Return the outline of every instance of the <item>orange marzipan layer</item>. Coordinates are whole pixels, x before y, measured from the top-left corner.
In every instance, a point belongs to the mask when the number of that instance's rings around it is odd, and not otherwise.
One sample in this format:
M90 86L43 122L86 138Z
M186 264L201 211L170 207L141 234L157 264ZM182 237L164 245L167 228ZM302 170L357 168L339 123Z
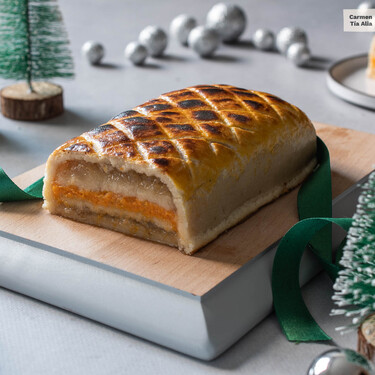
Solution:
M55 199L60 202L63 197L68 198L74 198L89 202L95 205L124 209L124 210L132 212L140 213L144 216L151 219L156 218L169 222L172 226L173 230L177 230L176 219L176 213L172 210L167 210L152 202L145 200L139 200L138 198L125 196L107 191L94 192L86 190L79 189L75 186L61 186L54 183L52 187Z

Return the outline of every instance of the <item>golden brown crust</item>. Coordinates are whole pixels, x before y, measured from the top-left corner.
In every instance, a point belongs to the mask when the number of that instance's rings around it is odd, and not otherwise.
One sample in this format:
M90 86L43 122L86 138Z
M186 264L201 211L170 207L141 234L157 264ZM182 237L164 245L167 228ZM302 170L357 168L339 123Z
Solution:
M302 132L311 131L312 125L304 113L292 105L273 95L225 85L200 85L164 94L133 109L122 113L105 124L69 141L57 149L54 153L76 152L89 154L95 153L99 156L109 156L123 159L139 164L146 164L168 175L178 189L187 194L206 184L212 183L225 168L235 162L247 161L249 155L261 144L265 142L270 152L279 144L284 142L285 132L289 134L289 141L298 138Z

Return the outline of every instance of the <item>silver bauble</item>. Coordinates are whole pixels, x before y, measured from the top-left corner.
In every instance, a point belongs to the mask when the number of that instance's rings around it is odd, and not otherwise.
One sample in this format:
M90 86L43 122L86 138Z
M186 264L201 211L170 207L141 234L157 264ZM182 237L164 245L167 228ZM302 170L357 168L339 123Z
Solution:
M375 9L375 1L368 0L366 1L365 1L359 4L358 9L361 10Z
M267 29L258 29L254 34L252 40L255 47L261 50L271 50L274 48L275 38L274 33L271 31Z
M88 61L91 65L98 65L104 56L104 49L103 45L97 42L93 41L88 41L83 44L83 45L81 49L82 54Z
M181 44L186 45L187 45L188 36L192 29L196 27L197 23L196 19L192 17L185 14L181 14L173 19L170 26L170 32L171 36L177 39Z
M168 43L168 37L164 30L159 27L155 26L148 26L144 29L143 29L139 35L139 42L146 47L147 51L151 56L156 57L161 56L166 48Z
M239 6L232 4L218 3L211 8L207 15L206 22L206 26L217 31L221 37L224 42L233 42L237 40L246 28L246 16L244 11Z
M207 57L213 54L220 44L220 36L215 30L209 29L203 26L198 26L193 29L190 33L188 37L188 45L196 52L203 57Z
M294 43L289 46L289 47L285 56L297 66L304 66L310 60L311 56L310 50L309 49L305 43Z
M317 357L312 363L309 368L307 375L374 375L374 369L372 364L364 357L355 351L348 349L337 348L325 352Z
M129 60L135 65L142 65L147 57L148 53L147 49L143 45L136 41L134 41L129 43L126 47L124 51L125 57Z
M301 42L307 44L307 36L304 30L301 29L296 27L286 27L282 29L281 29L276 38L276 45L277 49L280 53L285 54L287 50L290 45L297 42Z

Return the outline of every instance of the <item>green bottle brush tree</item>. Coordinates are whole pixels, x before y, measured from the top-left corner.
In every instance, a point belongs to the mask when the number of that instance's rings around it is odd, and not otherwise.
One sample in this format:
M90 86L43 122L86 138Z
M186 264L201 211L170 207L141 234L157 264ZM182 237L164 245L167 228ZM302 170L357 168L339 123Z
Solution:
M4 116L21 120L40 120L58 115L63 111L62 90L60 86L44 81L53 78L64 77L73 77L73 62L70 50L67 34L64 27L61 13L55 0L0 0L0 78L25 81L9 86L1 90L1 105Z
M333 298L338 308L332 310L332 315L344 315L351 319L351 327L356 327L360 325L358 332L358 350L367 357L373 360L375 355L375 240L375 172L373 172L364 186L358 202L352 225L348 233L347 240L340 263L343 268L339 273L334 285L335 292Z

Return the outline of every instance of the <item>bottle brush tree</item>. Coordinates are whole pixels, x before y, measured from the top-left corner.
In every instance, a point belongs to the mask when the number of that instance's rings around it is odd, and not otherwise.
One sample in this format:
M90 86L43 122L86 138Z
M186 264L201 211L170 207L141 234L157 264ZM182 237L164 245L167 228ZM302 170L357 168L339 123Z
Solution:
M59 86L40 81L63 77L73 77L73 62L69 47L68 37L64 27L61 13L55 0L0 0L0 78L25 81L21 84L9 86L2 90L1 97L3 114L8 117L20 119L37 119L49 117L56 114L48 111L55 112L60 102L62 112L62 91ZM36 104L44 102L43 108L51 104L51 108L43 113L29 113L41 111ZM27 114L30 118L25 118Z
M356 327L362 324L358 331L358 345L359 351L367 357L373 359L375 352L375 321L374 317L375 309L375 172L373 172L364 186L357 205L356 212L353 217L353 222L347 236L347 240L340 263L343 268L339 273L339 275L334 285L335 292L333 298L338 308L332 310L332 315L344 315L352 320L349 326Z

